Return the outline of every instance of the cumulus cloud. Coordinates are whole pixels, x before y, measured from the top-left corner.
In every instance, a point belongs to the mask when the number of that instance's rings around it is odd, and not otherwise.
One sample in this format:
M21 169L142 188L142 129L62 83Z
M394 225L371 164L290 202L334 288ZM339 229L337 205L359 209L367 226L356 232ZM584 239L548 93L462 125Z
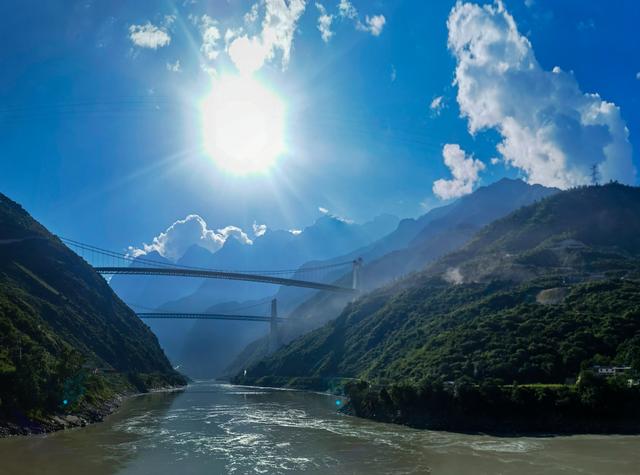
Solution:
M527 38L521 35L513 18L499 0L492 5L480 5L458 2L449 15L447 23L449 33L448 44L457 62L454 84L458 87L457 100L463 117L467 117L470 134L487 129L496 129L503 138L497 149L506 164L522 170L529 182L564 188L589 183L591 166L596 165L599 175L605 180L635 182L636 172L631 159L631 146L628 139L628 130L617 105L603 100L597 93L583 93L573 75L556 68L546 72L537 61L531 44Z
M360 23L357 24L358 28L362 30L370 33L374 36L379 36L381 33L386 22L386 18L382 15L375 15L371 17L367 16L366 15L364 24Z
M368 32L375 36L379 36L381 33L386 22L386 18L382 15L365 16L365 20L363 23L360 19L359 13L353 4L348 0L340 0L338 7L338 13L341 18L351 20L353 21L357 30Z
M266 62L275 58L276 54L280 52L282 68L286 68L290 60L293 38L299 20L306 7L306 0L291 0L287 2L283 0L264 0L265 11L261 27L261 32L255 36L250 36L246 34L238 36L231 41L228 48L228 55L241 73L249 74L259 70Z
M328 14L324 6L320 3L316 3L316 6L319 12L319 15L317 23L317 27L321 34L322 39L326 44L334 34L331 27L333 20L333 15Z
M182 71L180 61L179 59L174 62L176 63L166 63L166 67L168 71L175 72L180 72Z
M445 105L443 96L437 96L431 101L430 106L430 111L431 109L433 115L439 115Z
M433 183L433 193L441 199L449 199L456 198L471 193L475 185L479 179L479 172L485 168L485 165L479 160L473 158L473 156L467 156L464 150L457 144L444 144L443 151L444 163L450 170L453 178L449 180L443 179L439 179Z
M349 0L340 0L338 7L340 16L344 18L352 19L356 19L358 15L357 10Z
M155 49L166 46L171 42L171 38L166 29L158 27L149 22L144 25L131 25L129 28L129 38L137 47Z
M266 224L258 224L254 221L253 225L252 226L254 235L257 237L263 236L266 232L267 228Z
M201 51L208 60L215 60L218 56L220 52L218 43L221 38L221 34L218 26L218 22L207 14L203 14L199 20L199 24L202 40Z
M253 4L250 10L244 16L244 22L249 25L254 23L257 21L259 13L259 3L254 3L256 4Z
M198 215L192 214L181 220L176 221L164 231L154 238L151 244L144 243L141 248L129 247L129 255L136 257L143 256L155 251L167 259L175 261L182 257L188 248L196 244L212 252L216 252L223 246L227 239L231 237L246 245L251 245L253 242L241 228L234 226L229 226L216 230L209 229L204 219Z

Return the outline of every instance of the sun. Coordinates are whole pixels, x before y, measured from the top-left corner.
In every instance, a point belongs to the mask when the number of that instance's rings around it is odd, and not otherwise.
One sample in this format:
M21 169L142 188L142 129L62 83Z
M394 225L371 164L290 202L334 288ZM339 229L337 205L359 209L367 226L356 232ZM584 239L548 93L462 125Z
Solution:
M232 173L241 175L250 173L263 172L270 168L285 149L284 129L285 115L285 108L281 99L251 76L224 76L214 82L210 95L205 98L201 105L203 140L206 151L218 166Z

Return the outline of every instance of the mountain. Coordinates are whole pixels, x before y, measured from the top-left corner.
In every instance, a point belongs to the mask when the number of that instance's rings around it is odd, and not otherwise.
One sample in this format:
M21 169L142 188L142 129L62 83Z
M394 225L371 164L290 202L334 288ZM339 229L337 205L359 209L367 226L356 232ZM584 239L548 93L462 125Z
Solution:
M110 279L110 284L119 297L136 309L155 309L168 301L182 298L194 292L202 283L204 279L188 279L170 276L155 277L120 274L116 274ZM155 251L149 253L132 260L131 266L138 267L148 267L156 262L159 267L169 265L177 265L187 267L209 267L213 262L213 254L199 245L194 245L189 247L183 256L175 263L167 259Z
M416 220L402 220L395 231L367 247L356 252L313 265L325 265L359 257L363 257L364 265L361 270L362 289L366 292L384 285L412 272L422 269L431 262L463 245L484 225L521 207L535 202L560 191L538 185L527 185L522 180L505 179L478 189L474 192L448 205L433 209ZM350 300L351 296L321 292L306 292L307 299L289 312L291 320L283 329L283 341L288 342L300 335L318 327L338 316ZM233 374L264 357L269 347L264 339L248 347L229 367L228 373ZM351 276L336 274L335 282L348 287L351 283ZM283 288L280 293L292 292Z
M261 236L255 238L252 245L246 245L234 239L229 239L220 250L213 254L201 248L191 248L177 264L228 270L296 269L307 261L318 259L326 259L362 247L397 228L398 218L388 215L382 215L364 224L357 224L329 215L325 215L297 234L280 230L268 230ZM174 363L178 364L192 375L199 377L211 377L219 374L219 369L224 367L251 341L264 335L268 329L267 325L253 322L187 321L178 322L167 320L151 322L151 327L158 336L163 347ZM167 287L178 286L182 290L186 284L181 284L171 277L155 277L129 276L123 289L124 278L112 285L122 295L137 299L133 303L149 306L149 299L136 293L134 278L144 286L143 293L154 295L153 300L160 311L193 312L224 312L238 304L233 302L250 302L262 299L268 300L280 290L276 285L236 281L185 279L198 286L191 294L178 299L169 298L177 291ZM204 359L195 348L203 349L209 357ZM158 303L161 299L165 296L163 303Z
M559 193L519 210L486 226L464 247L440 259L423 271L366 295L346 308L338 318L321 328L294 341L271 356L248 368L247 377L237 376L236 383L291 384L293 378L301 378L299 383L319 387L326 386L328 378L363 378L376 381L417 384L429 380L497 381L501 384L563 383L595 364L630 365L640 371L640 189L615 184L581 188Z
M228 241L208 262L209 267L219 269L241 270L297 269L307 262L326 260L352 251L367 245L394 230L398 224L398 217L383 214L364 224L357 224L329 215L324 215L297 234L280 230L268 230L248 246L234 240ZM163 304L163 309L184 309L188 311L203 311L213 305L233 300L251 300L269 297L279 291L277 286L244 282L214 281L209 280L202 283L197 291L187 297Z
M1 427L8 420L42 420L53 413L81 413L91 405L104 403L116 393L185 383L184 378L173 370L153 334L115 294L104 279L17 204L0 193L0 415Z

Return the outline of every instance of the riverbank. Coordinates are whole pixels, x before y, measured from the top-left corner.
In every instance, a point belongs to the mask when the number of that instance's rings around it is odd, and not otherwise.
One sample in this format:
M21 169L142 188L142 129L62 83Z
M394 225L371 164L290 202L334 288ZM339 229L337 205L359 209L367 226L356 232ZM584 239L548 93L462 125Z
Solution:
M500 385L490 384L476 385L465 383L445 385L436 383L419 386L398 384L385 387L372 386L365 382L349 383L345 388L349 401L342 410L347 414L380 422L399 424L418 429L449 431L461 433L482 433L508 437L592 434L620 434L635 435L640 434L640 410L636 402L640 399L640 387L629 388L616 382L596 379L581 385Z
M185 391L187 385L179 386L163 386L151 389L145 392L139 392L134 389L116 394L102 401L93 402L83 401L76 406L73 411L56 413L43 416L30 418L24 415L16 414L12 417L0 418L0 438L15 436L23 436L44 434L69 429L83 427L96 423L103 422L106 417L116 412L126 400L153 393Z
M626 380L604 380L585 374L578 385L553 384L503 385L488 381L481 384L463 381L446 383L436 382L421 385L397 383L380 384L347 378L297 378L263 377L255 381L243 376L234 378L232 383L258 387L287 388L343 396L348 400L339 410L344 414L374 421L402 425L417 429L469 433L482 433L512 437L525 435L532 436L592 434L640 434L640 408L636 405L640 397L640 387L628 388Z

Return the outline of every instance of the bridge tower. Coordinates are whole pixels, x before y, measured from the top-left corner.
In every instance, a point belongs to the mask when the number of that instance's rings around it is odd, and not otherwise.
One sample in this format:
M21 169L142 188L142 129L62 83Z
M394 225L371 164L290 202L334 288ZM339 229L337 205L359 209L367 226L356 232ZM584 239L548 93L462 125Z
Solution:
M271 299L271 317L270 324L269 347L269 352L272 353L276 351L279 348L280 344L279 334L277 320L277 299Z
M361 268L364 260L360 257L352 261L352 289L356 290L360 290L361 282Z

